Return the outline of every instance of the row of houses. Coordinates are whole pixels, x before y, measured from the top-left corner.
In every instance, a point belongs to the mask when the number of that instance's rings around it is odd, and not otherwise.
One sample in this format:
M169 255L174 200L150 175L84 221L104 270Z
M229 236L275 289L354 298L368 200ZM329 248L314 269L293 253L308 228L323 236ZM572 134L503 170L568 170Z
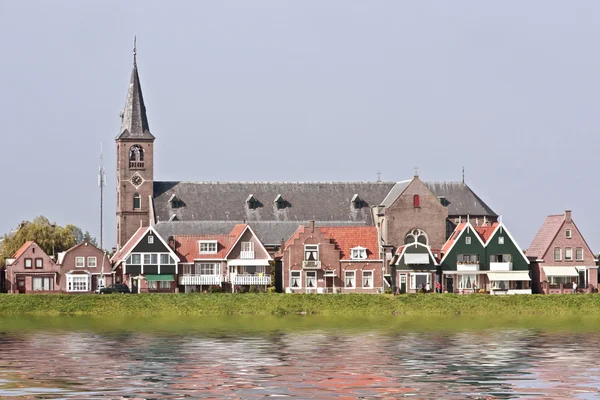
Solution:
M176 221L139 228L127 242L109 259L105 252L86 241L51 258L34 242L26 242L4 266L5 291L13 293L49 292L90 293L102 286L120 283L126 283L133 292L186 293L214 290L237 292L275 288L278 292L295 293L412 293L425 290L460 293L519 294L544 293L571 293L575 282L578 292L595 292L598 286L598 272L597 259L572 219L570 210L563 214L548 216L527 251L520 247L502 220L475 226L470 220L459 222L441 249L432 248L427 243L424 230L416 229L408 232L406 243L396 248L383 245L376 226L354 225L337 226L317 224L313 221L297 226L294 232L277 246L265 246L260 230L256 233L251 224L235 224L228 233L179 234L165 235L170 230L183 231Z

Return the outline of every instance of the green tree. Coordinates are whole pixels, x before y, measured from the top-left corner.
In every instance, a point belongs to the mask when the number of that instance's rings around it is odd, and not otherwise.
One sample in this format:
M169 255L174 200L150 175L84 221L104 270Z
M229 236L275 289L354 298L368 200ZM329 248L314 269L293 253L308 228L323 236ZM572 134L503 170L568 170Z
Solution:
M27 241L35 241L48 255L55 255L77 244L74 232L78 228L73 225L67 225L62 227L50 222L46 217L40 216L31 221L27 221L21 224L18 231L4 235L0 250L0 259L3 263L4 259L12 257L15 252Z

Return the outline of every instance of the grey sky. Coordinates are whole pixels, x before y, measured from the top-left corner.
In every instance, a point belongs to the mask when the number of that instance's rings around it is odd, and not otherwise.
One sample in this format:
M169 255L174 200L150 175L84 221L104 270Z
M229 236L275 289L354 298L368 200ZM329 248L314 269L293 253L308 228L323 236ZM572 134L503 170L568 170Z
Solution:
M464 164L467 182L504 220L520 245L526 249L547 214L560 213L568 208L594 251L599 251L600 232L595 206L598 196L595 139L599 128L600 58L600 1L322 1L47 1L0 0L0 129L2 133L0 232L5 232L22 220L42 214L62 224L72 223L99 235L97 172L100 142L104 143L108 182L106 201L105 246L111 248L115 240L115 143L132 65L132 37L137 33L139 70L152 133L156 136L155 173L156 180L285 181L375 180L380 169L384 180L410 179L416 164L423 180L460 180Z

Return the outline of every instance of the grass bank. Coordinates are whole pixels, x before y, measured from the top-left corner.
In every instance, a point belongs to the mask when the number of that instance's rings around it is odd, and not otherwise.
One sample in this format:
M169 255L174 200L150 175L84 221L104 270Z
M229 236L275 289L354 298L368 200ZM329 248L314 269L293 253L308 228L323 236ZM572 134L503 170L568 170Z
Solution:
M244 314L267 315L306 314L337 315L407 315L411 316L436 315L488 315L492 316L509 315L600 315L600 294L562 295L524 295L502 296L438 294L384 295L364 295L358 294L326 295L252 294L224 294L166 294L114 295L101 296L95 295L0 295L0 315L22 314L37 315L141 315L227 315Z

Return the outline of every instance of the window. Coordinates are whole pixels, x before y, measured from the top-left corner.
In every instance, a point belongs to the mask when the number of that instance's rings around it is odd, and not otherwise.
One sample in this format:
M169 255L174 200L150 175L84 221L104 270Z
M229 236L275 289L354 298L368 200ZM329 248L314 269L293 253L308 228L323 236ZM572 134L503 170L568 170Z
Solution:
M315 271L306 271L306 287L307 289L316 288L317 284L316 280L317 272Z
M430 280L431 275L428 273L412 273L410 276L410 288L413 289L417 290L421 288L425 288L427 284L431 281Z
M572 248L565 248L565 253L564 255L565 261L572 261L573 259L573 252Z
M168 254L160 254L160 264L163 265L171 265L175 264L175 262L173 258Z
M459 275L459 289L473 289L473 286L476 285L477 279L476 275L472 274L462 274L464 275Z
M569 229L568 228L565 232L566 236L566 238L570 238L568 239L572 238L572 231Z
M213 253L217 253L217 241L200 241L200 253L204 253L206 254Z
M147 282L148 284L148 289L151 290L156 290L157 288L157 281L149 281Z
M361 247L356 247L351 249L351 259L354 260L363 260L367 258L367 256L366 249Z
M35 268L38 269L42 269L43 267L43 259L41 258L36 258L35 261Z
M141 197L139 193L135 193L133 197L133 208L134 210L141 209Z
M141 263L141 254L131 254L128 258L126 262L127 264L132 265L140 265Z
M302 287L301 280L301 272L299 271L291 271L290 280L290 287L293 288L300 288Z
M471 245L471 237L469 236L468 235L465 239L465 243L469 245L470 243Z
M576 248L576 260L578 261L582 261L584 260L583 253L583 248Z
M77 268L81 268L85 267L85 257L76 257L75 260L75 265Z
M220 273L220 266L219 264L211 263L198 263L200 264L196 264L196 274L205 275L219 275Z
M97 265L97 258L95 257L87 257L87 266L90 268L95 268Z
M265 266L255 266L249 265L247 266L238 266L238 273L243 274L247 274L252 275L265 273Z
M130 162L143 162L144 160L144 153L143 148L139 145L135 145L131 146L130 149L129 158Z
M347 288L351 288L349 289L355 288L355 271L345 271L344 275L345 279L344 280L346 289Z
M509 289L509 281L491 281L491 288L494 289L505 290Z
M143 261L144 265L148 265L151 264L151 254L144 254L143 257Z
M319 259L319 249L318 245L306 245L304 246L305 254L305 260L308 261L318 261Z
M362 274L362 287L365 288L373 288L373 271L363 271Z
M458 254L457 257L457 263L469 264L474 264L479 263L479 254Z
M504 245L504 238L503 236L499 236L498 239L498 244L502 245L503 243Z
M415 208L420 207L420 198L418 194L415 194L413 197L413 205Z
M29 269L33 268L32 267L33 260L30 258L25 258L24 261L24 268Z
M490 262L499 262L497 263L507 262L505 263L511 262L512 258L511 254L497 254L495 255L491 255L490 258Z
M241 242L241 249L240 258L243 259L254 259L254 243L252 242Z
M409 244L413 243L418 242L425 245L428 245L428 239L427 235L423 230L419 229L413 229L406 235L405 240L405 244Z
M49 291L53 290L53 278L49 277L34 277L32 278L33 290L36 291Z
M89 281L88 276L79 276L67 275L67 290L70 292L85 292L89 291Z
M167 281L159 281L160 290L161 289L170 289L171 287L171 282Z
M554 250L554 261L561 261L562 259L562 249L558 247L555 247Z
M153 244L154 242L154 237L152 236L148 236L148 244Z

